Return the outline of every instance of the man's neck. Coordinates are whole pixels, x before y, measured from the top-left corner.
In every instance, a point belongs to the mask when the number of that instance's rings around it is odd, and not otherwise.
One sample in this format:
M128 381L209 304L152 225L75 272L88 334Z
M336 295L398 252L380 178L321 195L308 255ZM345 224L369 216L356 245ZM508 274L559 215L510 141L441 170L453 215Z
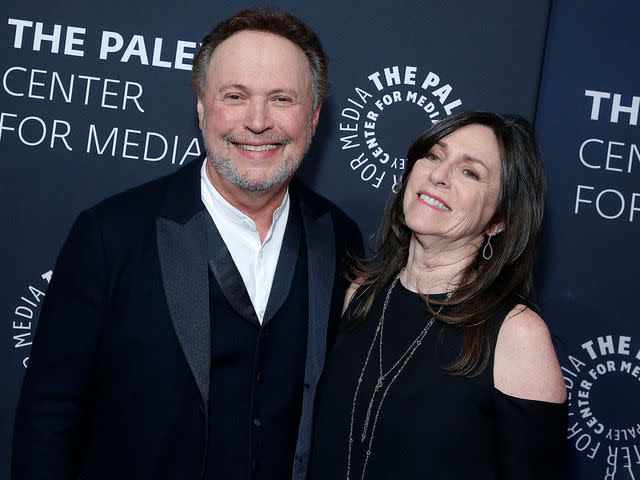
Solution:
M272 190L265 192L251 192L244 190L221 178L212 168L209 162L207 162L206 171L208 179L216 190L229 204L249 217L253 220L256 226L261 242L263 241L272 224L274 212L282 203L288 187L290 179L282 185Z

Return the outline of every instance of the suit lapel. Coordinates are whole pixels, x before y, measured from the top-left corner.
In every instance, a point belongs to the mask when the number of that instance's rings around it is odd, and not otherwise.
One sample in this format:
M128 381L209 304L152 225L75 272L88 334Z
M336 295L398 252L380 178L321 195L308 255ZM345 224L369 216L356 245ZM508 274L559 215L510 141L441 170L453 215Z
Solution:
M326 212L319 214L305 201L301 198L300 207L308 255L308 300L309 314L307 355L306 360L305 382L310 383L316 381L323 367L326 347L326 341L335 272L336 258L334 235L334 226L330 213Z
M207 253L205 222L206 211L200 197L200 183L199 168L202 164L202 158L193 161L168 179L166 196L161 215L156 218L157 243L164 289L170 315L178 339L202 397L205 411L208 409L210 374L210 322Z
M223 294L229 303L238 314L255 325L261 326L243 280L224 241L210 215L206 215L206 226L208 249L209 265Z
M296 268L300 247L302 232L301 220L298 205L293 200L290 204L289 216L278 260L263 322L267 324L282 306L288 297L290 292Z

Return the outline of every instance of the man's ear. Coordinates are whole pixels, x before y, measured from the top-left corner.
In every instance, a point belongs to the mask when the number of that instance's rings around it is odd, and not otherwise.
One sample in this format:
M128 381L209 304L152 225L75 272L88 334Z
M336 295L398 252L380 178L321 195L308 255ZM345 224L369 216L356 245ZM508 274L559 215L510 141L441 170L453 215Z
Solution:
M312 115L312 136L315 135L316 130L322 106L322 102L320 102L313 112Z
M205 122L204 117L205 112L205 108L202 99L198 98L197 103L197 109L199 128L204 131Z

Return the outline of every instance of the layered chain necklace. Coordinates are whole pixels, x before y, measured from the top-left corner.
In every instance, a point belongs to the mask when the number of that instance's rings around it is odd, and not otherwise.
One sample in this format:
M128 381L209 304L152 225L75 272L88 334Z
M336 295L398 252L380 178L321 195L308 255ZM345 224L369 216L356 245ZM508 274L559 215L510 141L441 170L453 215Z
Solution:
M354 431L354 420L358 397L363 378L376 343L378 343L378 378L367 407L363 428L360 438L360 442L367 445L362 471L361 480L364 480L369 459L371 455L374 442L375 432L382 407L391 387L421 344L424 338L435 321L435 316L431 317L423 329L399 358L385 373L383 369L383 348L384 320L391 294L404 270L403 268L394 278L387 292L378 325L370 346L362 369L358 378L353 400L348 441L348 451L346 480L351 480L352 451ZM382 390L381 396L375 412L372 416L375 399ZM453 292L447 294L446 301L450 300ZM441 311L443 306L441 305L437 312Z

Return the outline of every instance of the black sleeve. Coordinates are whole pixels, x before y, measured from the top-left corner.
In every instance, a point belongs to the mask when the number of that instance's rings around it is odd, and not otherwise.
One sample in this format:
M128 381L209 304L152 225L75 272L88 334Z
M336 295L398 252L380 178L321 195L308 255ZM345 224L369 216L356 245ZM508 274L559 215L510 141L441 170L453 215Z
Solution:
M364 248L362 234L357 224L350 218L343 213L341 211L336 222L340 233L338 240L338 252L342 252L342 260L346 261L353 256L361 257L364 253Z
M86 211L78 217L58 257L51 282L48 288L38 323L15 417L12 462L12 480L54 479L74 479L78 472L79 451L82 447L82 419L85 412L93 362L102 325L107 287L103 243L94 216Z
M567 439L566 441L568 410L567 403L558 404L540 401L529 400L512 397L494 389L496 413L500 480L539 480L567 480Z
M341 314L347 289L349 286L346 276L347 270L349 263L353 257L360 257L364 254L363 239L359 228L356 223L342 212L340 210L334 218L336 231L336 272L332 297L332 303L328 328L327 347L331 348L335 342L340 323Z

